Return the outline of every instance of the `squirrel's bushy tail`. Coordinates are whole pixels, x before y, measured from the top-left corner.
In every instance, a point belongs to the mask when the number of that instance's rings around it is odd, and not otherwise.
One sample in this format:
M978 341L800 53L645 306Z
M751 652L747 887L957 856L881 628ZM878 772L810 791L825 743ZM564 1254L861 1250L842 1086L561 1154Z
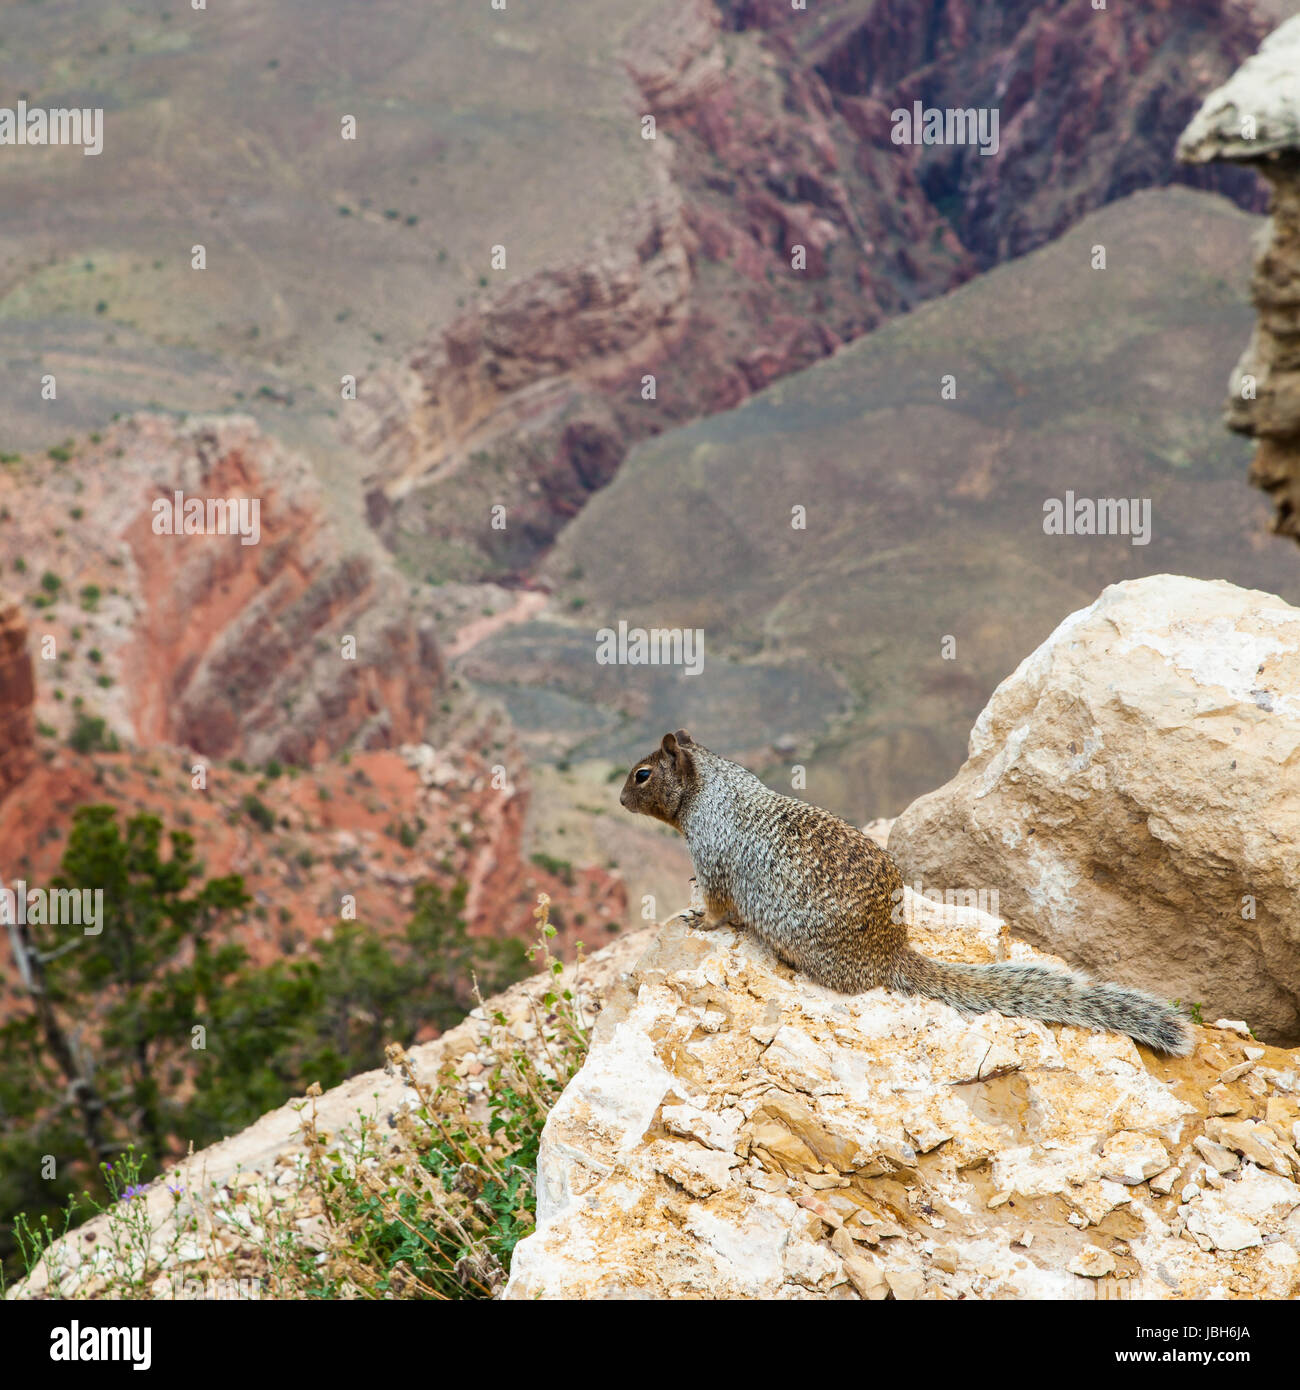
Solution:
M1195 1037L1186 1020L1169 1005L1142 991L1092 981L1082 976L1035 964L998 963L982 965L936 961L905 948L899 957L892 986L899 991L934 998L968 1014L994 1010L1005 1014L1123 1033L1155 1049L1177 1056L1189 1054Z

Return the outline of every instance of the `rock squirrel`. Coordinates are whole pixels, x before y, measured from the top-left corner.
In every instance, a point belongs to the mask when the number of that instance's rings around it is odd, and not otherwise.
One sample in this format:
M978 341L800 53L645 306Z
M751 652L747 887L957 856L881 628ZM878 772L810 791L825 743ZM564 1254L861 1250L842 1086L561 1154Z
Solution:
M728 925L751 928L781 959L823 986L852 994L876 986L937 999L967 1014L987 1011L1120 1032L1163 1052L1186 1056L1194 1043L1190 1026L1172 1007L1147 994L1036 964L997 963L985 965L939 962L910 949L902 910L903 880L893 858L859 830L825 810L771 790L749 771L694 742L685 730L679 730L630 770L619 799L626 809L661 820L685 835L706 910L687 914L706 930Z

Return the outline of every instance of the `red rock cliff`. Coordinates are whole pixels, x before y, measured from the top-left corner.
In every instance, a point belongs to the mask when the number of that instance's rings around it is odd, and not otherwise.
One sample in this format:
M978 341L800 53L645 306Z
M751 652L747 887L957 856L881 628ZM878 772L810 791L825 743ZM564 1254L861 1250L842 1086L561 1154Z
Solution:
M371 749L421 740L433 697L443 681L442 661L432 623L413 609L406 583L364 532L351 539L345 514L336 514L305 460L239 417L176 421L140 415L109 431L64 464L33 461L0 479L0 540L7 555L21 556L33 585L30 619L55 640L56 657L41 683L44 700L61 688L66 698L41 705L41 716L63 734L75 697L130 743L185 745L207 756L311 763L348 745ZM257 504L257 543L243 544L240 535L159 531L157 505L173 503L177 491L188 501L234 498Z
M34 760L34 687L31 661L27 646L27 626L17 605L0 601L0 802L26 776Z

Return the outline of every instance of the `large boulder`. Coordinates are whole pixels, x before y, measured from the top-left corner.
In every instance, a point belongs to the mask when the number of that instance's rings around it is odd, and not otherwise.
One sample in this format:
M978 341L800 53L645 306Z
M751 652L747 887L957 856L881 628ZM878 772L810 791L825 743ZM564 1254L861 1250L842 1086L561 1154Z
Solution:
M1261 1038L1290 1044L1300 1040L1300 611L1270 594L1166 574L1111 586L1089 607L1073 614L997 688L971 733L968 759L952 782L912 803L892 828L888 844L908 882L937 890L997 890L998 909L1018 934L1101 976L1203 1006L1204 1017L1248 1017Z
M506 1297L776 1298L1287 1297L1300 1293L1300 1191L1294 1127L1300 1115L1300 1054L1255 1045L1242 1026L1197 1030L1197 1048L1187 1059L1158 1058L1119 1036L988 1014L968 1019L942 1003L874 990L851 997L820 988L781 964L750 934L726 928L705 934L674 919L636 966L623 997L607 996L586 1062L549 1117L538 1158L538 1229L516 1247ZM910 897L917 948L951 960L1045 959L975 908L947 908Z

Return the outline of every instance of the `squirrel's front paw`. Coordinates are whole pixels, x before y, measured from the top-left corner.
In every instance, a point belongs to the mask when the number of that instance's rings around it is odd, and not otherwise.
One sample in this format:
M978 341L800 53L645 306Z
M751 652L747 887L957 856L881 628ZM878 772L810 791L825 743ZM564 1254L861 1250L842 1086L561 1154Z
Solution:
M705 931L711 931L726 927L739 925L733 913L729 913L712 918L706 910L691 908L681 914L688 926Z

